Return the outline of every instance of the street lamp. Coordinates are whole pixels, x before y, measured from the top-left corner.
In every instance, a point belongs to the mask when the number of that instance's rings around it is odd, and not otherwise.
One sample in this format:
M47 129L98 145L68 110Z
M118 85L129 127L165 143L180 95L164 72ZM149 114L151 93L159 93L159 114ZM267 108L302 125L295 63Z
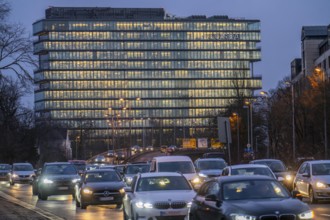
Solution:
M318 67L314 70L318 73L322 73L323 89L323 101L324 125L324 143L325 159L329 158L328 157L328 148L327 131L327 110L326 89L326 74L324 70L319 67Z
M253 152L253 120L252 115L253 107L253 103L249 101L245 101L245 105L247 106L248 110L248 118L247 116L248 122L248 143L251 147Z

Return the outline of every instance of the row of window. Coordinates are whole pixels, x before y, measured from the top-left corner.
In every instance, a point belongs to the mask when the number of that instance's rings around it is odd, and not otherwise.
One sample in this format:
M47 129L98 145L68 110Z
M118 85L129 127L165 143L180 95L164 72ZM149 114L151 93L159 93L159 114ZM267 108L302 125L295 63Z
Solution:
M208 31L241 31L252 30L250 31L260 30L260 22L256 21L240 20L232 20L227 22L223 21L179 21L175 20L169 21L163 20L165 21L94 21L58 21L60 20L54 21L42 20L33 24L33 29L34 33L46 31L63 30L63 31L80 30L124 30L163 31L189 31L193 30Z
M109 70L103 71L83 70L79 70L63 71L55 70L53 71L46 71L40 72L35 74L35 80L41 80L45 79L56 80L60 80L73 79L78 80L82 79L87 80L95 79L99 80L122 79L170 79L186 78L188 79L203 78L213 79L216 78L246 78L250 77L250 70L154 70L150 70L138 71L140 70L130 71L131 70L125 71L124 70L118 71Z
M54 70L63 69L185 69L183 68L190 69L245 69L249 68L249 61L238 61L200 60L195 60L191 61L58 61L42 62L40 68L43 69L50 69Z
M141 97L137 95L140 95L145 92L126 90L128 91L120 91L120 92L113 90L112 91L106 90L98 90L92 89L94 90L72 91L68 90L64 91L43 91L35 93L35 101L38 101L46 99L91 99L89 98L98 99L109 99L109 97ZM176 90L157 90L147 91L149 97L158 98L173 98L187 96L185 97L203 98L232 97L237 96L237 89L216 89L218 90L210 89L198 89L196 90L188 90L183 92ZM250 92L250 89L242 89L238 90L242 96L249 96ZM138 104L134 102L129 102L132 107L140 106L144 106L144 103ZM118 101L118 103L115 103L114 106L120 106L123 104ZM153 101L150 103L156 103L155 106L157 106L160 101ZM181 92L181 94L178 93Z
M79 42L75 41L69 42L50 41L52 42L40 42L34 45L34 51L38 52L42 50L126 50L189 50L251 50L256 50L255 44L247 44L247 42L215 42L211 41L197 42L188 41L182 42L158 42L154 41L126 42L111 42L107 41L101 42L87 42L83 41Z
M140 40L175 40L229 40L260 41L260 32L145 32L147 31L139 32L97 32L87 31L85 32L49 32L48 35L50 36L41 35L40 40L48 39L55 40Z
M239 88L253 88L261 86L261 81L253 79L244 79L246 80L238 79L221 79L207 80L202 79L198 80L191 81L183 80L177 81L169 80L157 80L135 81L127 81L127 83L123 83L116 81L53 81L49 82L49 89L66 89L70 90L75 89L93 89L91 90L100 89L122 89L129 88L133 90L148 89L148 90L153 89L179 89L177 90L186 89L194 89L217 88L235 88L239 86ZM148 95L144 97L149 97Z
M247 51L185 51L105 51L107 52L99 51L86 51L82 52L76 51L52 51L45 55L40 55L40 60L99 60L114 60L119 59L132 60L136 59L140 60L142 59L155 60L159 59L161 60L194 59L248 59L246 60L260 59L261 57L260 51L252 51Z
M59 101L44 101L44 107L42 103L39 107L39 102L35 103L37 110L42 110L41 106L45 109L86 109L93 108L106 109L111 105L111 101L103 100L82 100L84 101L76 100L75 101L69 100L63 100ZM184 102L180 100L162 100L161 103L156 103L159 105L154 107L152 104L147 104L155 108L173 108L182 107L191 108L195 107L206 108L210 108L216 106L227 106L231 103L233 103L234 99L200 99L198 100L191 100Z

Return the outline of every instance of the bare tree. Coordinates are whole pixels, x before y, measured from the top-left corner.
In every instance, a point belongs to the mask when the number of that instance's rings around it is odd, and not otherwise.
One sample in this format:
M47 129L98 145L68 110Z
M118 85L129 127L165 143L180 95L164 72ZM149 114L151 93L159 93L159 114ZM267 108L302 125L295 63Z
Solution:
M37 66L36 58L33 55L33 51L32 42L30 38L26 35L24 27L18 24L10 24L6 19L10 11L10 7L4 0L0 0L0 77L6 79L14 74L19 78L21 83L27 88L31 83L33 78L30 72L32 68Z

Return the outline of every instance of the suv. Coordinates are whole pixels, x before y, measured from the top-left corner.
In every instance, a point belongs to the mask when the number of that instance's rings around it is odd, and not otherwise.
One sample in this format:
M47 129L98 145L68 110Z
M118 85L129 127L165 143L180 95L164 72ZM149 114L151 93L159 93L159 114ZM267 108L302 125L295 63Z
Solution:
M38 198L42 200L47 200L47 197L53 195L73 195L74 198L74 185L80 180L80 176L78 174L77 170L73 164L68 162L53 162L51 163L45 163L36 181L36 193L38 194Z
M9 179L9 177L11 169L11 165L7 164L0 164L0 181L8 181Z
M29 163L14 163L12 167L12 171L10 173L9 179L10 185L14 185L16 183L27 183L32 184L33 181L35 177L35 172L33 166Z

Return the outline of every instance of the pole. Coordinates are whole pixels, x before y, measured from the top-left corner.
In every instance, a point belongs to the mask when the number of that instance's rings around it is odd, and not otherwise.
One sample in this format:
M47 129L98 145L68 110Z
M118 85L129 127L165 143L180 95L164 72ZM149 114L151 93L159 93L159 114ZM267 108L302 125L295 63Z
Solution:
M250 142L252 150L253 153L253 104L251 101L250 106L250 135L251 135L250 139L251 143Z
M225 132L227 145L228 155L228 160L230 166L231 164L231 157L230 146L228 138L228 127L227 129L228 125L227 127L227 121L223 122L225 123Z
M237 162L241 161L240 160L240 150L239 148L240 144L240 140L239 133L240 135L239 128L239 116L237 113L236 117L237 121L237 154L238 152L237 158Z
M111 119L112 133L112 149L114 153L114 115L111 115Z
M325 155L325 159L329 158L328 157L328 149L327 145L328 147L327 132L327 111L326 104L327 106L326 87L326 73L327 72L323 71L323 91L324 89L323 93L324 97L323 96L324 102L324 145Z
M293 161L295 161L296 155L296 148L295 127L295 104L294 89L292 81L291 84L291 93L292 109L292 139L293 155Z

